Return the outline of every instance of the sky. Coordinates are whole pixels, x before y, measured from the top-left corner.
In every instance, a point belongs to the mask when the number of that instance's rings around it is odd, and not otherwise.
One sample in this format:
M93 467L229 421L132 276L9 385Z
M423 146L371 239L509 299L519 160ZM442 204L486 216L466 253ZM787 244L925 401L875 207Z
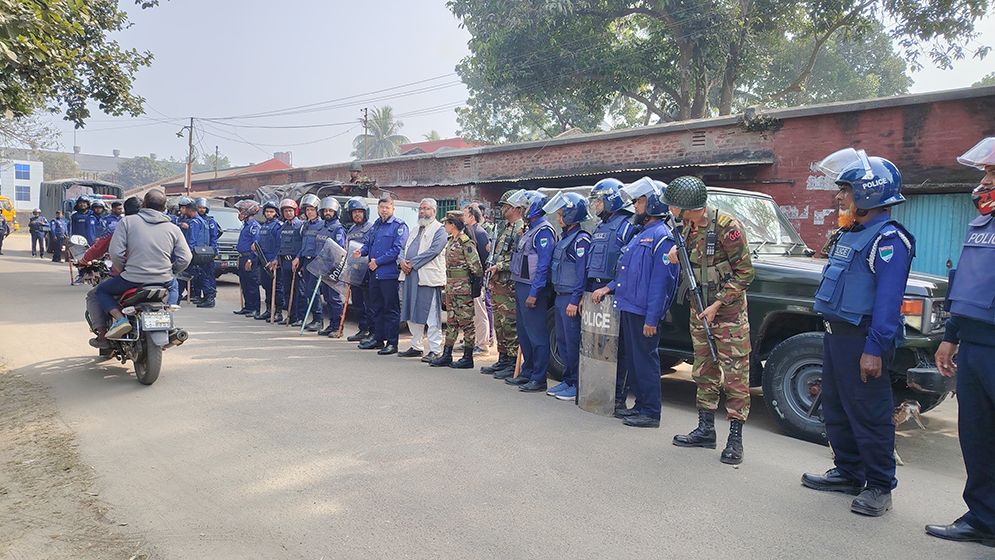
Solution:
M291 151L295 167L349 161L353 138L363 130L359 122L362 108L390 104L403 123L402 133L415 142L434 129L444 138L454 136L457 128L454 107L465 100L468 93L455 74L455 65L468 54L467 42L470 37L441 0L286 1L281 3L259 0L168 0L152 10L140 10L124 0L134 26L114 37L124 46L151 51L156 56L151 66L140 70L133 89L147 100L145 117L109 117L96 110L84 129L75 131L72 125L53 117L52 124L63 133L60 142L66 152L77 144L84 153L110 155L117 148L125 158L155 153L158 158L186 158L187 140L175 134L195 116L195 151L212 154L216 147L236 165L265 161L276 151ZM995 69L995 52L984 61L962 60L947 72L930 67L913 74L913 93L969 86ZM976 26L984 32L979 43L995 46L995 17L990 16ZM277 115L259 115L294 108ZM260 128L302 126L310 128Z

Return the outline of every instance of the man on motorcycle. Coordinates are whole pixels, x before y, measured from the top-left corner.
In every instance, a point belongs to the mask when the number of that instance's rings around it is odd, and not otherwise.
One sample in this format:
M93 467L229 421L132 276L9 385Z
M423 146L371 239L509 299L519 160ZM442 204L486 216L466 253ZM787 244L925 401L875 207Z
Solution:
M181 231L165 214L166 198L164 192L153 190L145 194L143 207L135 216L128 216L120 221L112 238L109 251L114 270L119 271L119 276L107 278L96 289L96 296L103 311L110 314L115 321L106 333L106 338L118 338L130 332L131 325L118 306L118 296L129 289L147 284L168 285L176 274L186 269L193 257Z

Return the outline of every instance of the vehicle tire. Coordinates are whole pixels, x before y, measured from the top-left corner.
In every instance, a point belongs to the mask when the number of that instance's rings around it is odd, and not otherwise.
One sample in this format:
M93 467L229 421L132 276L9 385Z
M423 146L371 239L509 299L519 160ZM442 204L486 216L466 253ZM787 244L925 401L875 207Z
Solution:
M99 348L98 353L100 357L105 359L109 359L112 357L112 353L113 353L112 349L100 349Z
M762 384L766 404L784 432L793 437L826 445L828 440L821 414L821 408L810 418L808 412L816 398L808 389L812 383L821 382L823 362L823 332L809 332L790 337L776 346L770 354L764 368Z
M141 355L141 359L135 362L135 368L136 376L139 382L144 385L151 385L156 381L160 373L162 360L162 348L155 344L147 337L143 336L143 340L139 343L143 345L143 351Z
M549 335L549 343L550 355L549 366L547 370L547 377L558 382L562 380L565 369L565 365L558 353L555 326L555 308L551 307L547 313L547 327Z

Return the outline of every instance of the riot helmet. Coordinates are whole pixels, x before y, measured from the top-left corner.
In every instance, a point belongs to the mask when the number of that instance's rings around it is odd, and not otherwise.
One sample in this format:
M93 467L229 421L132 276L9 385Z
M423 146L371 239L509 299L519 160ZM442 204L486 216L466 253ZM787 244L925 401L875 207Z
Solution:
M588 207L587 200L579 194L571 192L564 192L560 191L555 195L543 206L542 210L545 214L549 215L554 213L561 209L563 210L562 217L564 224L571 225L580 223L588 219Z

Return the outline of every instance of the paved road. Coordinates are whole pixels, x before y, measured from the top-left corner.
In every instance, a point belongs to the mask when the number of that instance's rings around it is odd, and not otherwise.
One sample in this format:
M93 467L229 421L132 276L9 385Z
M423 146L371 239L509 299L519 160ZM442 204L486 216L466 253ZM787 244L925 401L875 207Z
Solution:
M234 284L222 283L219 307L212 310L182 309L176 319L192 333L190 342L165 354L163 375L151 388L138 385L129 366L96 360L81 319L83 288L67 286L66 266L28 259L15 241L0 259L0 355L10 368L53 388L61 417L78 435L83 460L96 470L100 495L111 507L110 515L142 533L159 558L610 558L618 556L665 558L978 558L990 549L935 541L922 533L924 523L952 520L963 512L959 496L965 475L956 441L955 403L946 403L928 416L928 430L901 431L898 446L908 465L900 468L894 511L880 520L850 514L847 497L814 493L799 486L800 473L830 465L828 449L779 435L758 396L746 432L746 463L739 469L719 464L718 451L677 449L670 444L671 436L694 425L693 386L685 380L665 377L663 427L657 430L633 429L542 395L525 395L477 373L424 367L419 363L357 350L353 344L308 336L231 315L239 299Z

